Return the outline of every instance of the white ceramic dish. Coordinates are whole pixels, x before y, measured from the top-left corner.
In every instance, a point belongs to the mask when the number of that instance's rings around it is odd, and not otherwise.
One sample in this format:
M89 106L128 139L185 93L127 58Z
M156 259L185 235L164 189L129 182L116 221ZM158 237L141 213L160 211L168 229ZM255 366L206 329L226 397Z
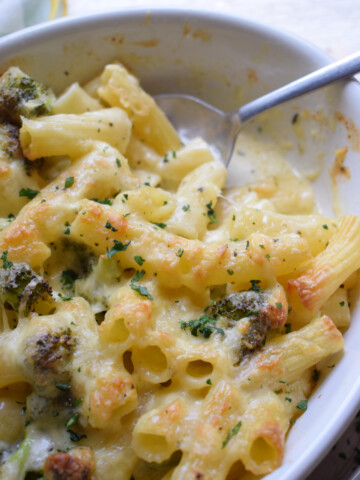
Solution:
M83 82L96 75L107 62L118 58L132 68L150 93L171 92L191 93L230 111L238 105L330 62L330 57L305 41L249 21L206 13L156 9L150 12L138 10L111 13L77 19L60 20L10 35L0 40L0 72L10 65L18 65L35 78L51 86L58 93L73 81ZM279 109L272 119L279 139L294 142L299 147L289 151L289 159L301 170L309 171L317 169L317 163L323 158L324 168L315 183L318 202L325 213L331 213L332 194L329 170L334 160L334 149L349 146L346 163L351 172L351 179L340 183L339 190L345 212L360 214L360 199L357 193L360 180L360 136L355 127L360 124L360 85L354 80L309 95ZM268 480L295 480L305 478L325 454L350 421L360 404L360 377L358 373L360 358L360 310L353 304L353 324L345 335L346 351L333 370L310 399L308 409L289 434L283 466L268 476ZM291 124L294 113L308 109L313 114L304 125L304 136L300 146Z

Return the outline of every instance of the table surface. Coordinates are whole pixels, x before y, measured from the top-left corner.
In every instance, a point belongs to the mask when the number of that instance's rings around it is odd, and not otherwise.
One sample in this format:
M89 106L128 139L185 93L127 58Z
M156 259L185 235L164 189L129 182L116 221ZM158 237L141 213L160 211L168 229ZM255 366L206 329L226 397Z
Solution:
M360 49L359 25L360 21L360 0L252 0L248 2L241 0L179 0L171 0L171 7L168 0L52 0L53 7L58 3L58 15L79 16L87 14L114 10L131 7L160 7L208 10L229 13L261 22L303 37L338 59L354 52ZM306 480L350 480L360 465L360 413L358 415L322 462L310 475ZM0 0L0 36L47 19L49 15L51 0L4 0Z

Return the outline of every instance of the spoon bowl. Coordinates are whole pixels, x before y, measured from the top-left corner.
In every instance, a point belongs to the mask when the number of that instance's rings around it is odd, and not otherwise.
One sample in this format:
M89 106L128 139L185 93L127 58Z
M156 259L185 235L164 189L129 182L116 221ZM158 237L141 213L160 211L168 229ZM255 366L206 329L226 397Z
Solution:
M262 96L242 106L233 113L227 113L194 96L182 94L162 94L155 96L157 102L178 132L181 139L185 141L195 137L201 137L217 151L228 167L233 151L236 138L244 122L273 107L334 82L351 76L360 71L360 51L313 72Z

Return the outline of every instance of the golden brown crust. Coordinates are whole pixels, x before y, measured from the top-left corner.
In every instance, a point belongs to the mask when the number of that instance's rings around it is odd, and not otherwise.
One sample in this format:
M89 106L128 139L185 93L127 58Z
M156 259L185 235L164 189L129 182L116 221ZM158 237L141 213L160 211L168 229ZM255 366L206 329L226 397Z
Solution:
M60 452L51 455L46 459L44 467L44 480L93 480L91 464L87 459L74 456L64 452Z

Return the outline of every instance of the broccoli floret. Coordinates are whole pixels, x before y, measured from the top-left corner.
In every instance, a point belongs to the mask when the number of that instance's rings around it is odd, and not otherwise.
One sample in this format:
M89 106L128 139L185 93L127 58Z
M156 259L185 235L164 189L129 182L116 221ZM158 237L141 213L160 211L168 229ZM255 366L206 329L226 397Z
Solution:
M29 460L29 456L31 451L32 440L28 435L20 445L17 451L6 461L2 467L1 472L1 478L9 480L14 480L23 479L26 473L27 469L27 464Z
M271 320L267 315L268 295L260 289L251 289L228 295L226 298L215 303L206 309L206 312L210 317L224 320L227 328L233 328L238 321L246 321L247 325L246 331L242 337L238 349L238 364L248 354L253 352L264 344L267 332L271 325Z
M9 121L16 125L20 125L21 121L20 116L22 115L28 118L44 115L51 113L52 106L54 99L53 93L43 85L22 72L19 68L11 67L3 75L0 80L0 121L3 122Z
M255 316L259 316L261 311L267 303L264 294L256 292L252 290L248 290L230 294L224 299L215 303L207 309L207 313L212 316L220 316L228 319L229 323L233 325L233 322L241 319L245 317Z
M11 160L23 160L23 156L21 150L19 140L19 127L14 125L10 123L0 123L0 158L8 161Z
M40 276L36 274L26 263L18 263L8 262L4 251L2 255L3 266L0 270L0 301L5 305L10 306L19 315L28 316L40 303L45 302L53 305L54 301L52 295L52 289L48 282ZM4 257L6 261L4 262Z
M27 398L27 408L26 413L28 422L34 419L40 420L43 416L45 421L50 412L54 413L58 411L57 415L68 417L72 406L71 373L69 366L71 362L76 344L76 340L71 334L69 329L65 331L54 332L42 332L29 338L24 346L25 362L24 364L26 375L31 381L33 388L33 393Z

